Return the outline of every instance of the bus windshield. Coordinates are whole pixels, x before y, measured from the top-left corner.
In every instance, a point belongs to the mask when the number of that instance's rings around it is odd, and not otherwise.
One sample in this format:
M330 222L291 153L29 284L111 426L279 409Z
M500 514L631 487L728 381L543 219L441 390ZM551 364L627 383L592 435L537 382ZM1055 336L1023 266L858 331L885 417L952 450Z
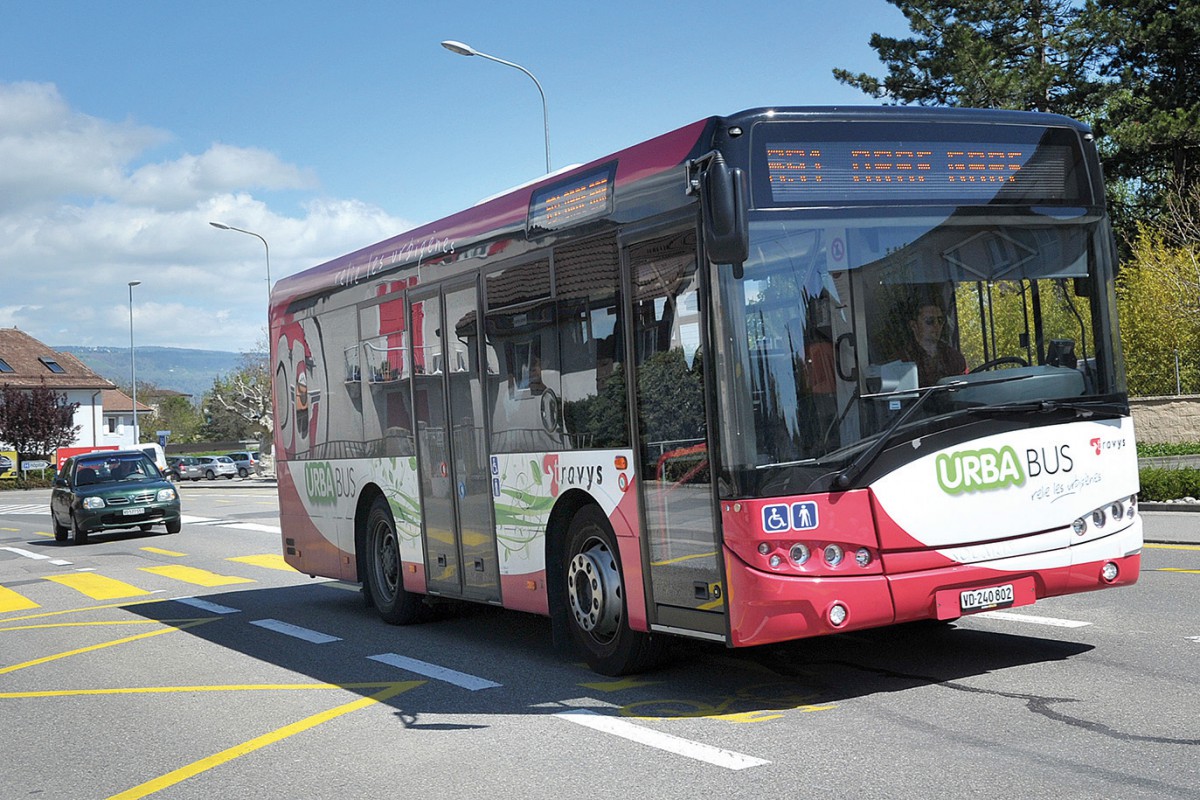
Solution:
M891 436L911 425L957 425L989 409L1047 408L1042 403L1098 403L1124 390L1116 351L1107 223L1084 208L1009 208L1000 213L979 208L832 217L775 210L752 218L750 255L740 281L727 270L718 270L718 340L724 345L719 392L728 424L722 447L727 468L748 471L811 463L835 470L885 432Z

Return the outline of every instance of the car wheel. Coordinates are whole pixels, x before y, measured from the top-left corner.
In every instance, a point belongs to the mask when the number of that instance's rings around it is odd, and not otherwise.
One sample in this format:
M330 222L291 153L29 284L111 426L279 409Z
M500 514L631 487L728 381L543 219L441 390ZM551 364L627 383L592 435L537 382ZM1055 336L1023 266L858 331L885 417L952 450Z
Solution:
M249 473L247 469L243 468L239 468L238 472L238 476L244 479L248 477Z
M166 532L169 534L175 534L181 531L182 524L181 519L177 518L172 520L168 520L166 523Z
M574 517L567 534L565 562L560 568L565 571L565 595L559 602L565 602L571 637L593 670L604 675L617 676L646 670L659 662L665 649L664 638L631 629L628 623L620 558L614 534L604 514L595 505L582 508Z
M207 470L205 474L205 478L210 481L215 479L215 473L211 470Z
M368 596L380 617L390 624L403 625L417 622L422 618L423 596L404 590L402 579L400 547L393 517L387 499L379 495L372 505L367 518L366 543L366 556L367 560L365 580Z
M83 545L88 543L88 532L80 527L77 520L72 513L71 520L71 536L72 540L75 545Z
M52 512L52 521L55 540L57 542L66 542L69 535L69 528L60 524L56 516Z

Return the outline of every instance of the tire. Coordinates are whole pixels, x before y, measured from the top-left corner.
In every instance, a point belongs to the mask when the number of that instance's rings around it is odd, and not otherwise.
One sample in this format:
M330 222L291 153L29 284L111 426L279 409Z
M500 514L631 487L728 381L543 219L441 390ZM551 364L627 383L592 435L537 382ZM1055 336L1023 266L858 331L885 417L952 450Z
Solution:
M166 532L169 534L175 534L180 532L182 527L181 519L178 518L166 521Z
M606 518L597 506L589 505L577 512L568 529L564 561L560 566L565 574L565 595L559 600L566 604L568 625L572 639L591 669L603 675L617 676L644 671L659 663L665 650L665 641L660 637L632 630L628 624L622 571L615 536Z
M56 516L52 512L52 521L54 536L56 542L62 543L67 541L70 533L69 528L60 524Z
M244 468L239 468L238 472L238 476L244 479L249 476L249 471Z
M379 496L374 501L367 516L365 544L365 565L364 583L369 602L385 622L396 625L406 625L420 621L424 604L422 595L409 592L403 588L399 542L393 517L386 498Z
M72 513L71 520L71 537L74 545L85 545L88 541L88 532L80 528L74 515Z
M154 524L147 523L143 523L138 526L141 532L148 532L152 530Z
M215 473L211 470L207 470L205 474L205 478L210 481L215 480Z

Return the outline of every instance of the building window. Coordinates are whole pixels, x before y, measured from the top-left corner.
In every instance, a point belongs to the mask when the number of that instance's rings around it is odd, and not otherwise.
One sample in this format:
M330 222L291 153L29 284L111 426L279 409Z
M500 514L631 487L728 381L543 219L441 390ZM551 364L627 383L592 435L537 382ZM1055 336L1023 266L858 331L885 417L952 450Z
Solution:
M108 433L113 434L117 432L117 417L108 417L107 421L107 425Z
M14 372L13 368L2 358L0 358L0 373L10 373Z
M54 357L50 356L42 356L38 359L50 372L57 374L61 374L65 373L64 368L58 363Z

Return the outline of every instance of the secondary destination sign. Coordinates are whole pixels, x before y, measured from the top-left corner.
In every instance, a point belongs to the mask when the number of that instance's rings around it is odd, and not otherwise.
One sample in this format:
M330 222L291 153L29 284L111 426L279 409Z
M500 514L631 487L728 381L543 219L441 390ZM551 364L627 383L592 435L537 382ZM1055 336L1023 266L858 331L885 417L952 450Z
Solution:
M559 230L608 215L611 211L614 185L615 162L573 177L568 180L537 189L532 193L528 217L528 230L532 232L545 232Z

